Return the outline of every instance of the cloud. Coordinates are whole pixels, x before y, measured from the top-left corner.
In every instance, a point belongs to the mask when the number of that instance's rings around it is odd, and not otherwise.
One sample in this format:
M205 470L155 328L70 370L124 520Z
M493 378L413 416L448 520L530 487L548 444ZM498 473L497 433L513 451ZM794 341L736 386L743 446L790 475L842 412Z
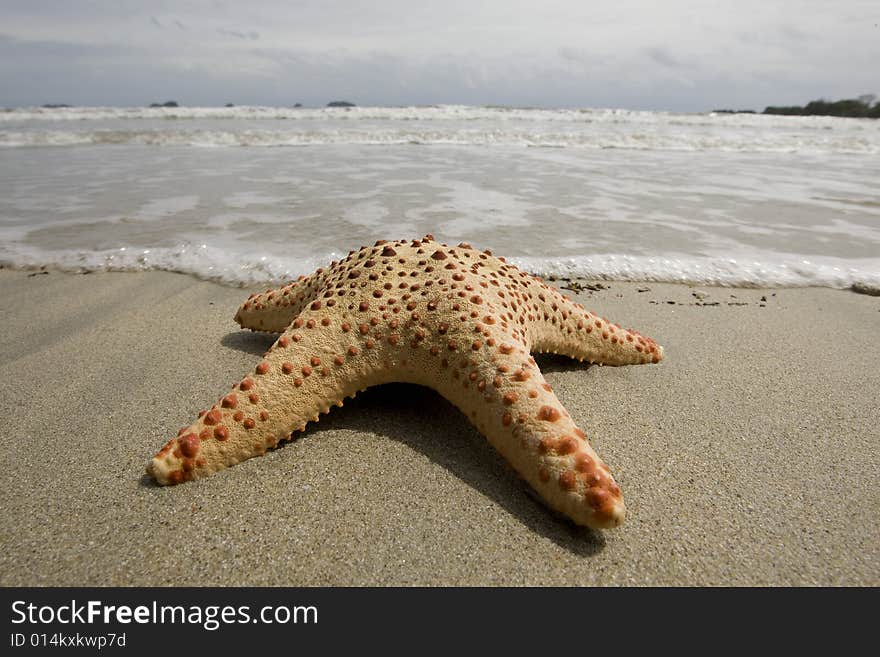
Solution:
M79 102L125 103L176 95L184 103L322 103L331 98L353 96L360 103L427 103L458 102L560 106L594 105L693 110L802 102L820 96L838 97L878 91L873 62L880 60L879 7L875 0L841 0L835 3L808 3L789 11L780 3L748 0L711 7L696 0L668 0L662 4L625 0L608 3L585 3L580 0L545 0L541 3L512 4L504 0L446 0L442 3L415 3L396 0L368 3L351 0L253 0L246 5L207 0L58 3L38 8L29 0L6 0L0 4L0 24L8 38L0 48L0 103L45 103L45 89L65 90Z
M679 68L683 65L666 47L660 46L653 47L644 49L643 52L652 60L657 63L670 68Z
M217 33L225 36L229 36L240 39L255 40L259 39L260 37L259 33L255 31L244 32L225 28L217 28Z

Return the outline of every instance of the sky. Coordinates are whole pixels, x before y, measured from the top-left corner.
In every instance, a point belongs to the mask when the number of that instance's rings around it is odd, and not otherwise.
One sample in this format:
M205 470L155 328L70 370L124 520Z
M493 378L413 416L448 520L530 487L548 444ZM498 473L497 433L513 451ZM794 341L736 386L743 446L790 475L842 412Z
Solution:
M138 106L172 99L184 105L260 104L322 106L332 100L347 100L363 105L456 104L556 107L604 107L680 111L703 111L719 108L762 109L767 105L801 104L816 98L839 99L880 92L880 3L876 0L743 0L718 2L687 0L451 0L425 2L418 0L155 0L0 0L0 107L54 104Z

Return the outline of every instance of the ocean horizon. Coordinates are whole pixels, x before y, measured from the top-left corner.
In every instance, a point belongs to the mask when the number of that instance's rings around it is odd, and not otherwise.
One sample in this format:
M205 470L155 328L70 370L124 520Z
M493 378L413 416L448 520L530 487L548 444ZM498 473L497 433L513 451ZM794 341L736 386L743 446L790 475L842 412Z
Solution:
M10 267L48 267L71 271L178 271L233 285L273 284L308 272L377 239L415 238L430 232L443 242L473 242L541 276L747 286L880 286L880 122L860 119L707 112L684 113L605 109L543 109L488 106L434 105L383 107L34 107L0 110L0 264Z

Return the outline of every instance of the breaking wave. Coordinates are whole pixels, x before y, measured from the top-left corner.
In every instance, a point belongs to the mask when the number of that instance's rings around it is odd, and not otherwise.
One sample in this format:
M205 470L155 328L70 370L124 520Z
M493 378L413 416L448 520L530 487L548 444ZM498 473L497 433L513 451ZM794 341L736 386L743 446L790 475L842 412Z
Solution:
M528 147L753 152L799 152L880 153L880 122L830 117L787 117L744 114L684 114L622 110L527 109L455 106L432 106L428 107L300 108L249 107L219 108L22 108L0 111L0 147L26 147L129 144L158 146L233 147L270 147L339 144L507 145Z

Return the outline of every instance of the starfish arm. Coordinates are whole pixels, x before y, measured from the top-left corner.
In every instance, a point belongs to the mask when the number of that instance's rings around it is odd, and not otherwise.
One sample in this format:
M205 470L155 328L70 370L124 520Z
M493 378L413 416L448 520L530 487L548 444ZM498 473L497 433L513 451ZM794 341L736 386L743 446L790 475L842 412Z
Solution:
M663 357L663 349L653 339L643 336L633 329L625 329L584 309L582 305L574 302L557 290L539 281L535 281L533 294L541 303L543 310L535 309L527 323L532 352L541 353L548 352L565 355L578 360L607 365L620 365L658 363Z
M278 339L251 373L232 386L232 390L188 427L181 429L177 437L167 442L148 464L147 470L161 484L174 484L200 478L264 453L290 437L291 432L303 430L308 422L318 420L321 413L327 413L332 405L342 406L342 400L371 385L384 382L391 373L379 366L379 359L362 346L347 322L331 333L315 329L322 324L316 313L305 312L305 321L299 317ZM366 345L375 345L374 341L367 339Z
M319 269L307 277L301 276L296 280L276 289L270 289L263 293L251 294L236 312L234 319L242 328L257 331L280 333L286 329L294 318L298 316L306 306L317 297L329 273L323 269Z
M620 490L605 464L592 448L583 432L577 427L540 372L524 343L500 341L488 350L492 357L479 359L444 359L438 364L449 376L419 377L412 381L434 388L459 408L486 437L493 446L550 506L580 524L596 528L615 527L623 521L625 509ZM436 365L426 371L436 371Z

